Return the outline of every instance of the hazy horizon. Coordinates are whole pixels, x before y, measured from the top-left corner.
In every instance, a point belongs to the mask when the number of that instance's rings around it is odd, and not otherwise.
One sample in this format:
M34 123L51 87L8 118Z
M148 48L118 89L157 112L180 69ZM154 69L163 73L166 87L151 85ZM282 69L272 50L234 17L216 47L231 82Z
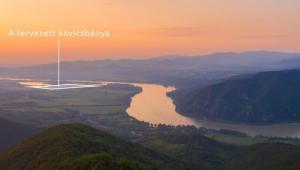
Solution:
M147 60L163 58L169 58L186 57L190 58L205 57L212 55L225 53L234 53L238 54L247 53L264 52L269 53L276 53L295 54L299 54L300 56L300 50L299 52L289 51L282 51L258 50L255 50L251 51L218 51L201 54L195 55L174 54L162 55L158 56L140 57L139 58L133 57L113 57L115 58L107 57L91 59L74 59L68 60L62 59L61 63L62 62L83 62L102 61L111 61L130 60ZM31 63L11 64L0 64L0 67L5 68L23 67L27 67L41 65L56 64L57 62L57 56L53 56L53 60L51 61L39 62L35 63Z
M0 2L1 20L0 37L3 44L0 48L0 65L27 65L54 62L56 54L56 38L13 38L8 36L9 30L27 30L31 31L38 30L42 31L61 28L67 30L93 29L110 32L110 37L105 39L83 38L62 38L62 55L65 60L91 60L107 58L145 58L172 54L185 55L198 55L221 51L252 51L260 50L300 52L299 40L300 42L300 23L298 17L300 13L299 9L300 1L286 0L271 1L267 0L248 0L244 1L232 0L221 2L212 0L197 1L189 0L185 1L177 0L170 2L158 0L153 1L141 0L132 0L125 2L117 0L110 0L98 1L88 0L84 2L78 0L61 2L52 0L38 1L31 0L23 1L12 0Z
M109 57L90 59L78 59L64 60L63 58L61 62L84 62L101 61L110 60L108 61L128 60L148 60L162 58L166 57L167 58L171 57L169 58L175 57L173 58L180 57L205 57L209 55L211 55L223 53L235 53L239 54L246 53L260 52L275 53L297 54L299 54L300 56L300 50L299 52L287 51L279 51L273 50L275 51L267 50L255 50L251 51L218 51L201 54L195 55L174 54L155 56L143 57L143 56L138 58L134 57L126 57L128 56L122 57L115 57L113 58ZM41 65L56 64L57 62L57 56L53 56L53 57L52 61L39 62L35 63L11 64L0 64L0 67L6 68L23 67L28 67L32 66Z

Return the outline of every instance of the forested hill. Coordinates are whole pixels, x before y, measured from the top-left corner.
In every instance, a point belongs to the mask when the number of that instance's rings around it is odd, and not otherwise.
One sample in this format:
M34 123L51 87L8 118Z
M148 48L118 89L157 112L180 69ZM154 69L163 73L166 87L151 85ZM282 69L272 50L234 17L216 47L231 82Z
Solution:
M138 144L133 144L108 134L87 126L79 124L70 124L68 125L61 125L54 127L35 135L0 155L0 169L11 170L18 170L22 169L27 170L52 170L71 169L84 170L93 169L98 170L106 169L113 170L130 169L134 170L163 169L183 169L183 163L179 160L156 152L146 148Z
M264 72L251 75L241 76L237 78L233 78L217 84L210 85L204 88L200 88L177 91L172 94L177 107L177 111L185 115L193 117L204 118L214 120L218 120L243 123L256 124L281 123L288 122L300 122L300 70L285 70L280 71Z

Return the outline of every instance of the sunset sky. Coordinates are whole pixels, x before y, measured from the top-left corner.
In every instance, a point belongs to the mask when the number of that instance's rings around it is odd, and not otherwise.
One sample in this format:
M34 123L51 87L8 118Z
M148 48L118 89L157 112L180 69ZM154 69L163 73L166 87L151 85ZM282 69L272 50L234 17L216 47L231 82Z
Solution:
M179 0L63 0L27 0L23 1L17 0L0 0L0 66L6 66L27 65L52 62L56 59L57 38L13 38L8 36L9 29L32 30L67 29L71 30L90 29L106 30L110 32L110 37L102 40L91 38L66 38L61 40L62 60L80 60L130 58L143 58L174 54L181 55L197 55L220 51L235 51L268 50L300 52L300 0Z

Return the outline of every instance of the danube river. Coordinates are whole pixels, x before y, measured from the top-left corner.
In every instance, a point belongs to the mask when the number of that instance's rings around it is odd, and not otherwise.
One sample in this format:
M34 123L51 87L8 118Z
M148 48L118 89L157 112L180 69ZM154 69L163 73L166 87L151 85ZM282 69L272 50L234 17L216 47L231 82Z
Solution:
M138 120L148 122L154 124L181 125L192 125L198 127L203 127L211 129L227 129L242 132L252 136L261 135L267 136L286 137L296 137L300 138L300 123L279 124L267 125L251 125L231 123L226 123L195 119L189 118L177 113L175 109L176 107L173 102L171 98L167 96L167 93L171 91L176 90L174 87L166 87L162 85L156 84L138 83L116 82L103 82L89 81L88 83L99 83L102 85L106 85L111 83L130 84L142 88L142 91L133 97L130 105L127 109L127 113L131 116ZM35 82L28 80L24 80L20 84L27 86L30 85L42 85L46 83L42 82ZM79 81L71 81L74 82L81 82ZM86 81L82 81L82 83Z
M127 113L138 120L147 122L155 124L182 125L193 125L197 127L204 127L212 129L228 129L242 132L253 136L258 135L270 136L287 137L300 137L300 123L283 124L265 125L247 125L243 124L223 123L204 120L197 120L193 119L183 116L175 111L175 106L171 98L167 96L167 93L176 89L173 87L166 87L161 85L155 84L142 84L136 83L132 85L134 85L142 88L143 90L132 98L131 106L127 109Z

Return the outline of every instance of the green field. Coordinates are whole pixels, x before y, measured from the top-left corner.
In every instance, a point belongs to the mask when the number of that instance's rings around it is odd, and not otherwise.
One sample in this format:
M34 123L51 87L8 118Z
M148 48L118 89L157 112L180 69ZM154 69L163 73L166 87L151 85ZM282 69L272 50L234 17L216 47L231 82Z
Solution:
M60 91L49 91L26 88L20 85L15 81L1 81L0 86L0 117L15 122L42 128L64 123L81 123L90 125L99 129L102 129L127 138L131 140L139 140L163 132L167 134L173 133L175 128L167 126L155 127L149 127L148 123L138 121L127 114L126 110L130 103L131 97L140 92L140 88L129 85L125 85L117 84L105 86L99 88L79 89L75 89ZM177 133L185 133L190 134L201 133L210 138L220 142L235 145L251 145L265 142L299 144L299 140L278 138L274 139L263 137L251 137L244 135L230 134L218 131L210 130L196 130L192 128L177 127L175 131L180 131ZM168 145L167 148L179 147L176 145Z
M48 91L28 88L18 85L17 82L11 81L2 81L0 86L1 90L0 101L0 117L20 123L29 124L37 126L50 126L55 124L75 122L86 123L93 122L94 124L98 123L99 125L103 124L107 125L107 121L112 119L119 122L126 122L126 124L131 124L132 120L127 114L124 114L131 101L131 97L140 91L140 89L136 87L128 85L119 85L119 84L104 86L99 88L79 89L73 89L61 91ZM105 121L102 124L101 121Z

